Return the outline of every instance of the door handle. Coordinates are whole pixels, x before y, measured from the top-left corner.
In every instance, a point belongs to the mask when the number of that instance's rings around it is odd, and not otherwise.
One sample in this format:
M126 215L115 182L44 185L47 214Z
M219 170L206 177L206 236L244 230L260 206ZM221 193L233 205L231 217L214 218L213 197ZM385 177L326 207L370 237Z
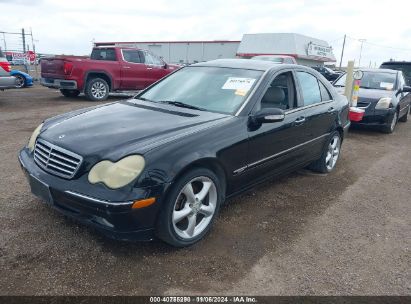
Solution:
M300 117L295 120L295 124L298 125L299 125L305 122L306 118L302 116L303 117Z
M147 66L147 70L152 70L154 68L148 67Z
M335 110L334 107L330 107L327 111L329 113L335 112L333 111Z
M128 66L124 66L124 69L130 69L130 67Z

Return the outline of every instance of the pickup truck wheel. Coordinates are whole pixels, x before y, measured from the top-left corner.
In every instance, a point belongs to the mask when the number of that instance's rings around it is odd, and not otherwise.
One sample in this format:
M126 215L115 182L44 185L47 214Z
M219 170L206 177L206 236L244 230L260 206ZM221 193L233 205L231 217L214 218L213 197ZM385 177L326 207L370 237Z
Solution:
M94 78L90 80L89 80L86 85L85 94L88 99L94 101L101 101L107 99L107 98L109 94L109 86L105 80L101 78Z
M77 97L80 93L80 91L76 90L64 89L60 89L60 92L66 97Z

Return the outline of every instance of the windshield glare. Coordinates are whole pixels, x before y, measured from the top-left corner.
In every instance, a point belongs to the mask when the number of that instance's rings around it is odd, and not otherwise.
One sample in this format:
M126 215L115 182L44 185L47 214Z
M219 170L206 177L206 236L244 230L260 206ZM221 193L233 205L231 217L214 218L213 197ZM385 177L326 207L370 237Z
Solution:
M385 90L393 90L395 86L396 78L396 74L389 73L373 72L364 72L363 77L360 83L360 88L372 89ZM347 74L342 75L334 84L334 86L340 86L345 87L346 77Z
M245 99L263 73L262 71L215 67L185 67L174 73L140 95L135 98L142 98L149 101L160 102L177 102L200 108L209 111L232 114L242 105Z

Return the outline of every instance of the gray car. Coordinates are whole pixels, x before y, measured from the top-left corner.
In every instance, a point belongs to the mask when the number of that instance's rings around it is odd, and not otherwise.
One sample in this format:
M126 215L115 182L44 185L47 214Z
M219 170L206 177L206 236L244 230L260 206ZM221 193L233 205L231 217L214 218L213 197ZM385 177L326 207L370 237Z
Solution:
M10 65L1 49L0 50L0 90L2 90L16 87L16 78L12 76L10 76Z

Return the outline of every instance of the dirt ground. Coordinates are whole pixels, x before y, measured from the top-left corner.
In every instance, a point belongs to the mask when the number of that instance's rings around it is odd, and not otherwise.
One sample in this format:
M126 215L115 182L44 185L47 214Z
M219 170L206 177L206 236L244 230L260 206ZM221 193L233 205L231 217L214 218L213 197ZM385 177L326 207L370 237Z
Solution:
M304 295L411 295L411 156L411 123L399 123L394 134L388 135L369 130L352 130L343 144L343 152L335 171L328 175L319 175L303 170L266 183L250 192L232 199L222 210L210 234L200 243L185 249L172 248L158 241L147 243L127 243L110 240L52 210L31 194L17 159L17 152L27 141L32 131L43 119L74 109L95 105L81 97L77 99L66 99L56 91L36 86L29 89L0 91L0 295L147 295L151 294ZM114 101L123 98L116 96L108 101Z

